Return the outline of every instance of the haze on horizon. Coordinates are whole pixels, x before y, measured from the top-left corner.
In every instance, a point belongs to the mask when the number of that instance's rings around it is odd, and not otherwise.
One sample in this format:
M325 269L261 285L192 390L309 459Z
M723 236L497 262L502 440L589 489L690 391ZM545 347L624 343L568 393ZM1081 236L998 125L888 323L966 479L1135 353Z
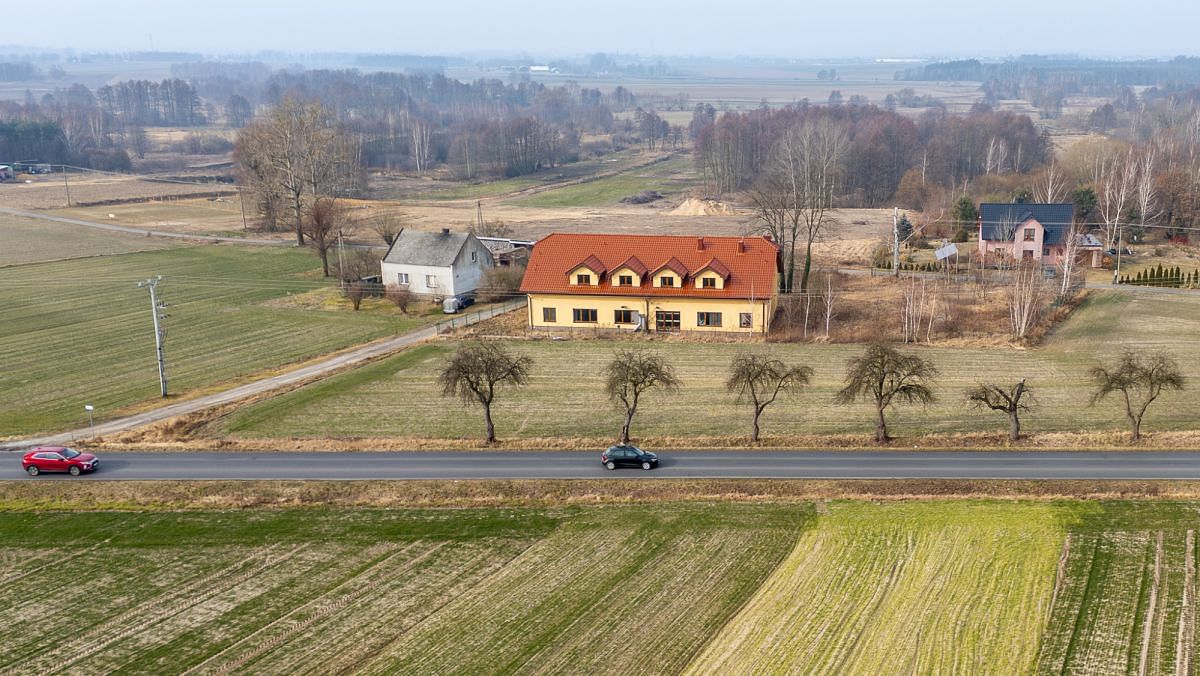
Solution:
M174 50L211 54L250 54L267 49L293 53L346 52L437 54L523 53L538 57L579 55L598 51L659 55L726 56L741 55L798 58L913 56L957 57L1068 53L1099 57L1167 57L1198 52L1193 28L1200 20L1200 5L1172 0L1143 0L1136 9L1111 10L1083 0L1010 0L1003 5L921 0L907 4L870 0L849 3L789 4L764 0L747 0L712 10L697 2L628 0L582 3L512 0L506 3L454 0L432 3L348 0L338 3L213 0L203 3L163 3L134 0L66 0L57 4L13 3L6 6L0 28L0 45L36 48L117 51Z

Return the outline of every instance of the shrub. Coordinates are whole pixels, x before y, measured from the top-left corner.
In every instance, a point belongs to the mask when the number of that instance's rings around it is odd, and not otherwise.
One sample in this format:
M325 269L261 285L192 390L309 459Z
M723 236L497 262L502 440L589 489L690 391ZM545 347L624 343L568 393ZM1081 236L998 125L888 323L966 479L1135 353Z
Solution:
M478 290L480 298L487 302L493 302L509 299L519 294L519 290L525 271L524 266L514 266L505 267L499 266L489 269L482 277Z

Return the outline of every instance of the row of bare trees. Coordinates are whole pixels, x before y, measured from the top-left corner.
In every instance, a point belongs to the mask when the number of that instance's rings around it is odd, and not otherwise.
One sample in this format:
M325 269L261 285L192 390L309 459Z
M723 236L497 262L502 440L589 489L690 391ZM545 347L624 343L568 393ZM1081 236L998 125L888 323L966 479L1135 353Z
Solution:
M866 401L873 405L875 442L888 443L887 412L898 404L928 405L937 399L932 386L941 373L930 360L877 342L847 361L844 385L833 398L838 405ZM446 360L438 376L444 395L482 406L488 444L497 442L491 408L497 393L504 386L521 387L528 384L533 361L530 356L514 353L500 343L472 342L463 344ZM1140 440L1142 420L1149 406L1166 391L1183 389L1186 382L1177 363L1161 350L1144 356L1127 350L1113 367L1094 366L1088 373L1096 388L1091 399L1092 405L1111 396L1120 396L1134 442ZM750 442L759 441L762 415L780 396L797 394L810 384L814 371L807 365L787 363L767 353L744 353L732 359L725 387L752 410ZM618 350L603 370L605 394L623 415L618 440L628 445L633 421L647 391L676 392L682 384L673 366L660 353L638 348ZM1031 389L1023 378L1014 385L980 383L965 392L966 401L974 407L1001 412L1008 416L1010 440L1019 440L1021 431L1020 414L1037 405Z

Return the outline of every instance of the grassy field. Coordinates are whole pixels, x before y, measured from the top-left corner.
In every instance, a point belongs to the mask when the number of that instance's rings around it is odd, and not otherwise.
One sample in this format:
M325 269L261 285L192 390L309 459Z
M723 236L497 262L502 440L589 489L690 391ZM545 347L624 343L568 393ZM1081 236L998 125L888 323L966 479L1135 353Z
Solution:
M590 668L610 673L677 673L788 552L812 509L801 506L660 506L642 508L593 508L580 512L561 510L386 510L156 513L6 514L0 526L0 557L5 563L0 603L7 624L0 638L0 668L6 672L243 673L353 672L504 673ZM611 650L613 634L636 626L643 650ZM47 627L71 627L54 641L45 641Z
M243 224L238 195L223 196L220 201L205 198L142 202L54 210L48 213L57 215L118 225L191 234L263 237L266 233L245 233ZM247 213L248 218L253 219L253 213Z
M1132 295L1114 292L1096 295L1063 324L1043 347L1027 350L996 348L914 348L934 361L943 373L937 387L940 401L927 408L909 408L893 418L894 435L1007 429L1005 416L971 411L964 404L963 391L982 377L1008 381L1027 376L1040 405L1024 417L1027 431L1109 430L1123 427L1123 415L1116 400L1089 407L1088 368L1127 346L1161 347L1170 351L1193 379L1200 378L1200 344L1194 340L1200 311L1200 297ZM482 425L477 411L440 397L435 379L444 348L435 347L400 356L239 411L223 422L223 432L245 437L350 436L465 438L478 436ZM534 357L530 386L521 392L503 392L493 411L501 437L610 437L619 429L619 415L604 402L600 370L616 348L626 344L608 340L512 341L511 348ZM741 435L747 431L750 413L724 390L727 363L748 345L681 342L651 343L674 363L684 386L676 396L650 392L635 422L634 435L667 438L692 435ZM764 434L865 433L871 429L871 405L835 406L831 399L843 381L845 359L862 351L855 345L774 344L768 347L786 360L812 365L816 371L811 388L799 397L778 402L764 414ZM1196 415L1185 394L1168 394L1146 414L1148 430L1194 428ZM406 415L391 414L400 405Z
M1190 673L1195 646L1195 504L1160 501L1032 501L943 499L876 503L856 499L792 504L711 502L440 509L307 508L174 511L149 505L141 511L5 511L0 523L0 614L0 669L6 673L653 673ZM46 627L64 629L49 642Z
M94 405L101 420L159 395L148 292L135 286L138 281L161 273L160 300L169 304L165 348L170 392L177 394L308 358L372 339L411 329L423 320L402 318L394 309L369 312L325 311L287 307L286 298L323 286L315 257L306 251L251 249L210 245L0 269L0 354L4 354L4 367L0 372L0 437L86 425L85 402Z
M148 238L100 231L84 227L26 218L0 213L0 267L66 259L109 255L168 248L179 244L159 238Z
M1049 612L1051 586L1063 533L1059 519L1050 506L955 502L894 504L881 507L867 503L838 503L801 537L791 555L692 664L689 673L783 673L803 664L805 673L873 674L890 673L1026 673L1035 661L1037 641Z
M654 190L666 194L677 194L697 186L698 180L692 158L687 155L679 155L668 160L637 168L595 180L541 192L529 197L518 198L515 203L529 207L574 207L615 205L620 199L638 194L647 190Z

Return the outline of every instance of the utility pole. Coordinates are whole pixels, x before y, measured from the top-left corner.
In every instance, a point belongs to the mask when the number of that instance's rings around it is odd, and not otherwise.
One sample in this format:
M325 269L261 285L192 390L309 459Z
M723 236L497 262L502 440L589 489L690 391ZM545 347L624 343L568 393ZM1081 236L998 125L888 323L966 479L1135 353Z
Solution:
M338 273L341 290L345 291L345 286L346 278L343 254L343 245L342 232L339 228L338 233L338 257L339 267Z
M241 186L238 186L238 193L239 203L241 210L241 214L243 222L243 230L244 232L248 231L248 227L247 222L244 205L244 200L242 191Z
M162 312L168 305L158 302L156 291L157 284L162 280L161 276L157 276L137 283L138 288L149 288L151 302L157 361L161 395L164 398L168 396L168 391L163 348L165 333L160 323L168 316Z
M894 241L893 256L893 276L899 277L899 249L900 243L898 225L898 207L894 207L893 216L893 237Z
M63 172L67 206L69 209L71 206L71 200L69 192L69 186L67 168L65 165L60 165Z
M1118 221L1117 225L1118 231L1118 235L1116 263L1113 280L1113 284L1116 285L1119 283L1119 279L1121 259L1122 250L1123 246L1122 241L1123 230Z

